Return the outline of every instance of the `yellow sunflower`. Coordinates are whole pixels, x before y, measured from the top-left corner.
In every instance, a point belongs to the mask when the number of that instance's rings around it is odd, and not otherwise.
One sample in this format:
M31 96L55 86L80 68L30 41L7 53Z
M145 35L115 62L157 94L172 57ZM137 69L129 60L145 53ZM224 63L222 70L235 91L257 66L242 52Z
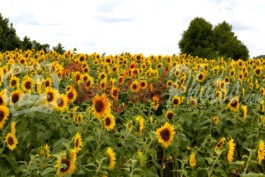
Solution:
M166 121L165 125L164 125L156 130L156 134L158 139L158 142L161 143L164 148L167 148L171 143L173 141L174 135L176 132L174 130L174 126L170 124L167 122Z
M46 99L45 98L46 103L51 104L55 104L56 103L57 95L58 95L57 90L50 87L49 87L45 89L45 93Z
M90 76L88 76L86 81L85 82L85 88L87 89L91 89L93 87L94 83L94 78Z
M104 124L104 126L108 131L113 129L115 125L115 117L110 113L108 113L104 118L103 120Z
M174 113L172 110L167 110L165 114L165 118L169 119L167 120L172 120L175 114Z
M238 96L236 96L232 98L228 104L228 108L233 111L237 111L238 110L240 105Z
M265 146L263 141L261 140L260 139L258 146L257 155L258 163L261 164L264 159L265 155Z
M156 110L158 109L159 105L159 99L156 95L151 99L153 100L151 104L153 109Z
M66 94L68 102L69 103L71 103L75 101L77 97L77 93L75 89L72 87L67 91L67 93Z
M139 117L138 115L135 119L138 124L136 134L141 135L142 135L143 130L144 126L144 121L145 121L143 117L139 115Z
M59 156L57 162L55 166L57 169L57 175L60 175L58 176L62 177L67 174L70 175L74 173L76 166L76 153L74 149L70 150L70 151L68 155L63 155Z
M78 131L75 136L73 141L74 143L74 148L76 153L77 153L82 150L81 149L81 148L83 144L81 135Z
M197 74L196 80L199 82L203 82L205 78L205 73L203 72L199 72L201 73Z
M67 110L68 106L67 98L66 95L62 94L59 95L59 93L56 99L56 109L59 109L57 110L63 111Z
M22 100L24 93L20 90L13 90L15 91L11 92L10 97L10 104L13 105L17 103L17 102Z
M10 111L9 113L9 108L5 106L2 106L1 104L0 109L0 129L2 129L5 123L5 122L8 118Z
M228 143L228 149L227 156L227 160L230 164L233 160L234 158L234 153L236 144L234 143L234 139L230 139Z
M114 88L112 88L111 93L111 97L116 100L118 99L120 88L116 87Z
M1 91L0 94L0 106L3 105L1 106L6 106L7 104L7 99L8 101L6 94L6 90L5 89Z
M16 134L8 133L5 138L5 142L6 142L9 149L13 151L16 147L18 143L18 141L15 135Z
M108 161L108 166L110 170L113 170L116 164L116 154L112 148L110 147L109 147L106 152L107 153L109 162Z
M92 100L93 104L94 116L97 118L102 118L104 114L110 113L110 108L111 104L109 100L105 94L104 94L100 96L98 95L94 96Z
M215 153L219 154L219 153L223 146L226 140L226 138L224 137L222 137L217 144L214 149Z
M173 106L177 106L177 105L181 104L181 100L179 96L175 95L172 99L172 102Z
M22 84L22 88L24 91L31 92L33 87L34 87L34 81L31 77L27 76L23 78Z
M189 164L192 168L196 166L196 159L195 154L193 151L190 155L189 160Z
M51 78L46 78L45 81L44 79L42 83L45 88L50 87L52 86L52 82Z
M133 81L130 86L131 91L134 93L138 92L139 88L139 84L138 81Z
M18 77L14 76L13 76L10 78L9 85L12 89L15 88L19 88L20 79Z

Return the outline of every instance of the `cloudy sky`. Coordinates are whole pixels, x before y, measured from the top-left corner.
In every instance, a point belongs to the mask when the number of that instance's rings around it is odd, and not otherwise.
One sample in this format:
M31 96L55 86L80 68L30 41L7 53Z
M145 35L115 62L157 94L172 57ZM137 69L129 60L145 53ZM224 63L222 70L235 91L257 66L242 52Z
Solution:
M169 55L180 52L178 43L182 36L184 30L188 28L190 21L196 17L202 17L214 26L221 22L225 21L233 26L233 31L238 38L248 47L251 57L265 53L265 25L264 21L265 13L265 0L187 0L183 1L173 0L71 0L0 0L0 12L4 18L9 18L9 22L12 22L18 35L21 39L26 36L41 43L48 43L51 47L56 45L60 42L67 49L77 48L78 52L90 53L94 52L112 54L118 54L122 52L141 53L145 55L156 54Z

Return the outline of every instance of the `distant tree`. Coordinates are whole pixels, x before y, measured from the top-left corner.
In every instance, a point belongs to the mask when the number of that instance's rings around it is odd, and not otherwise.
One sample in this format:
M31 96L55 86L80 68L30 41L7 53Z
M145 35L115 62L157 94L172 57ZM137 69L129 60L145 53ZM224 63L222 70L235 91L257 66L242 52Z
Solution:
M16 30L13 27L13 23L9 24L9 19L7 18L3 18L3 17L0 13L0 51L15 50L13 49L20 48L21 44L21 42L19 38L16 34Z
M248 54L248 50L246 46L242 42L238 40L234 33L232 31L232 26L225 22L225 21L218 25L213 28L213 26L203 18L197 17L191 21L189 26L187 30L183 32L182 38L179 42L179 47L182 53L186 53L194 56L198 56L204 58L214 58L221 57L237 59L247 59L249 55Z
M261 58L265 59L265 55L263 54L264 55L260 55L253 57L253 59L257 59Z
M48 52L49 50L50 45L48 44L41 44L38 42L34 40L32 42L32 48L34 48L36 52L37 51L43 50L44 52Z
M25 36L23 39L23 41L21 41L21 49L24 50L32 49L32 42L31 42L29 37Z
M57 46L53 47L52 49L58 53L62 54L65 53L64 47L63 47L61 43L58 43Z

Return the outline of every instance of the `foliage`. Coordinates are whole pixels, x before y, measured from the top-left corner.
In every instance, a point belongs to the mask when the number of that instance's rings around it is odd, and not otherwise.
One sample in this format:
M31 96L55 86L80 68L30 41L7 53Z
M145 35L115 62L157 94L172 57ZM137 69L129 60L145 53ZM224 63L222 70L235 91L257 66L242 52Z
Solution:
M211 24L204 19L197 17L192 20L187 30L183 34L182 38L179 42L179 46L182 53L185 53L204 58L217 58L219 57L232 58L236 60L241 59L247 60L248 56L248 50L246 46L239 40L237 38L232 30L232 26L225 21L219 24L213 28Z

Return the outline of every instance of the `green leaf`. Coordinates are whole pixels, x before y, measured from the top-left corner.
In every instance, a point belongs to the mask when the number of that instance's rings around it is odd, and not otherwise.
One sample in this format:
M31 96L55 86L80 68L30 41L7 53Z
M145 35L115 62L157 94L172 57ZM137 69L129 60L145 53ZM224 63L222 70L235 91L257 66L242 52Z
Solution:
M41 172L41 176L44 176L48 174L48 173L55 172L55 168L51 167L46 168L44 171Z

